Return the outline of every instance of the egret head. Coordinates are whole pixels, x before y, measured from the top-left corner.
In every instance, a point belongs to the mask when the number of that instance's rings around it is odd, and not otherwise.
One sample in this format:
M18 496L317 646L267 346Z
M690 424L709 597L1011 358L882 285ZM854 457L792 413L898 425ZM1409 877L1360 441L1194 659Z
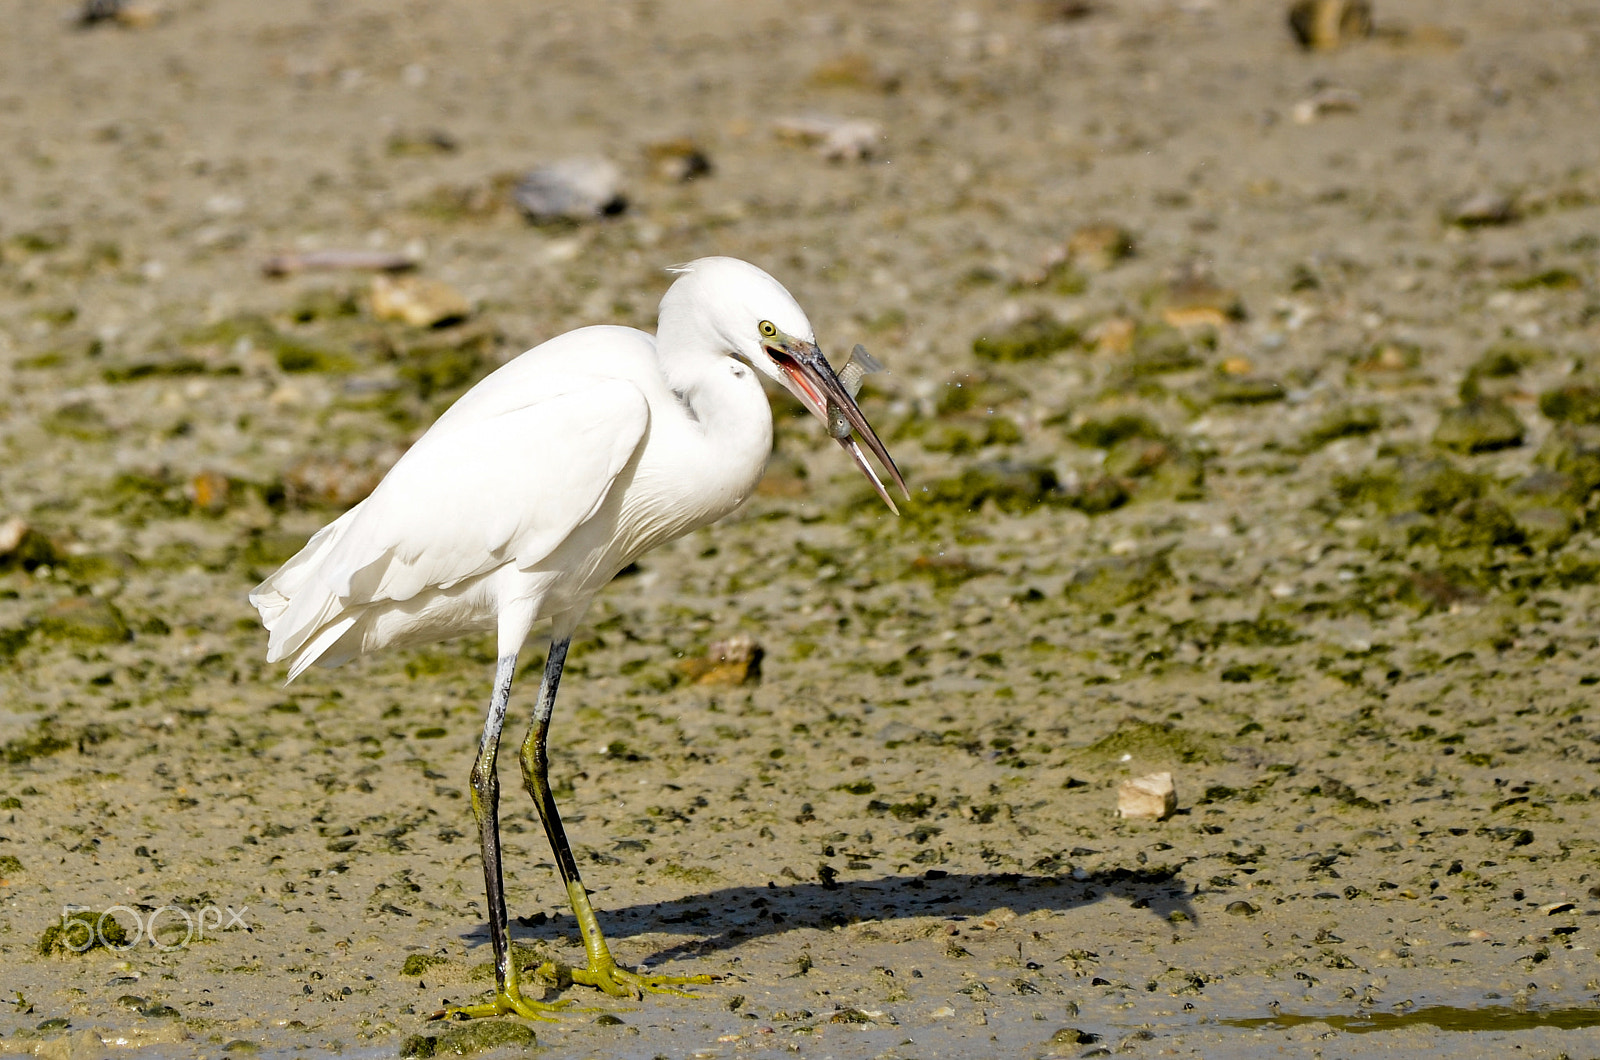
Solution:
M727 257L709 257L671 269L679 276L661 302L660 331L677 337L695 335L718 345L722 352L738 356L791 392L808 410L826 424L841 418L849 430L830 430L892 510L898 510L856 441L858 435L909 499L909 491L888 452L815 342L814 330L801 307L782 285L757 266Z

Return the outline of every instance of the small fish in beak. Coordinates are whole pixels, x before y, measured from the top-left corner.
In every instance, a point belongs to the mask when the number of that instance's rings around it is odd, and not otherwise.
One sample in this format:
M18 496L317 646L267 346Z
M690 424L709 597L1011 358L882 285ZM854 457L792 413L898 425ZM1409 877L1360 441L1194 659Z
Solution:
M863 345L858 343L854 346L849 358L837 374L848 395L853 399L858 396L865 376L883 371L884 366L867 352ZM830 435L840 441L848 440L853 430L841 407L837 405L829 405L828 427Z
M856 440L856 435L864 442L909 501L909 490L887 450L859 408L855 399L865 375L883 369L858 343L839 376L813 343L784 337L782 341L766 343L764 348L781 370L783 380L803 405L826 424L829 434L846 450L892 512L898 515L898 509Z

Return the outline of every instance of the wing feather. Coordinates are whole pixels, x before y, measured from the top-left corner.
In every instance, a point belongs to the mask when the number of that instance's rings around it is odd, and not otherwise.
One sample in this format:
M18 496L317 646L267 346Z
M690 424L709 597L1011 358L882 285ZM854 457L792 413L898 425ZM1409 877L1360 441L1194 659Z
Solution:
M269 661L333 642L322 634L357 609L385 602L403 602L432 587L447 588L513 561L525 570L539 563L600 510L617 478L637 453L649 428L649 407L644 395L631 381L580 377L546 380L538 400L479 418L442 420L405 454L366 500L321 534L251 595L271 630ZM313 661L307 650L295 662L297 670Z

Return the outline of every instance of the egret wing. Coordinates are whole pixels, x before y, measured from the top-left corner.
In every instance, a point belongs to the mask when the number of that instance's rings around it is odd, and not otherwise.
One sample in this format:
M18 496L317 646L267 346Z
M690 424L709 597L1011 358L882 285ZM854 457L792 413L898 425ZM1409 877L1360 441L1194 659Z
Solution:
M649 427L649 406L642 392L629 381L601 378L552 381L538 400L480 419L452 421L447 429L430 431L409 450L365 501L338 522L343 525L333 541L320 541L314 568L273 624L269 660L293 654L330 621L356 607L386 601L404 601L429 588L447 588L511 562L527 569L546 557L601 508L617 478L635 456ZM277 574L253 594L267 596Z

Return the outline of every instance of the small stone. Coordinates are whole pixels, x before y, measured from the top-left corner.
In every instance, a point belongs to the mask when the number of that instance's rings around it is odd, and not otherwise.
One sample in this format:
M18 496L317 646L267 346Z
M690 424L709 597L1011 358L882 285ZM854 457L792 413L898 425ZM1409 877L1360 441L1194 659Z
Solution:
M901 76L894 68L885 65L864 52L847 52L822 62L814 68L808 79L812 85L823 88L841 88L867 90L890 94L896 92L901 84Z
M1161 772L1127 780L1120 785L1118 792L1118 815L1125 818L1165 820L1177 810L1177 798L1173 777L1170 772Z
M262 263L262 272L269 277L282 277L303 272L348 270L390 272L402 272L417 268L417 258L405 253L379 250L328 249L328 250L274 254Z
M1332 50L1350 42L1368 37L1372 31L1372 14L1369 0L1297 0L1288 10L1288 25L1297 43L1305 50Z
M621 189L621 173L615 164L600 158L569 158L545 165L529 172L513 191L513 199L531 222L542 223L557 221L579 222L622 213L628 205Z
M737 635L726 640L711 644L705 656L682 660L676 668L691 684L706 685L735 686L759 683L764 650L751 636Z
M1091 1044L1099 1040L1099 1035L1073 1027L1063 1027L1052 1034L1049 1040L1050 1044Z
M645 153L652 172L657 179L673 183L685 183L708 175L713 171L709 156L699 144L690 137L677 137L670 139L657 141L646 146Z
M204 470L192 477L185 489L186 495L196 508L209 514L219 514L227 508L230 494L230 481L227 476L214 470Z
M1330 115L1354 113L1360 109L1362 98L1357 91L1329 86L1318 91L1310 97L1296 103L1291 110L1291 117L1296 124L1312 124L1320 118Z
M1462 227L1480 227L1504 225L1515 221L1520 217L1514 202L1510 197L1495 192L1479 192L1466 197L1449 208L1446 213L1447 219L1452 223Z
M433 328L463 320L471 313L471 307L464 295L449 285L440 281L410 276L397 277L384 274L374 276L370 294L372 313L378 320L396 320L416 328Z
M389 135L386 146L388 153L396 156L450 154L458 151L460 146L458 140L447 131L437 128L424 130L397 130Z
M7 557L16 552L24 539L30 531L30 525L22 518L13 516L0 522L0 558Z
M163 18L164 11L159 5L141 0L85 0L78 13L76 21L80 27L86 28L106 23L114 23L128 28L143 29L154 25Z
M812 147L830 161L858 161L869 157L875 153L884 137L883 127L878 122L862 119L844 119L825 115L814 114L776 119L772 127L780 139Z
M1161 310L1163 320L1172 327L1186 330L1198 327L1218 330L1228 323L1245 320L1247 314L1238 292L1218 284L1203 265L1192 261L1179 266L1169 281Z
M345 457L308 457L295 464L284 474L282 483L286 500L290 507L325 506L343 509L350 507L367 497L400 455L399 450L383 449L369 460L355 460Z
M1134 255L1136 246L1132 233L1118 225L1107 223L1096 223L1083 226L1074 231L1067 244L1067 257L1074 265L1093 271L1104 271Z
M1525 427L1515 412L1503 402L1489 398L1479 398L1444 410L1433 438L1433 445L1468 454L1520 446L1525 436Z
M1132 349L1137 331L1136 321L1122 317L1111 317L1094 326L1084 336L1085 340L1092 344L1097 353L1110 354L1126 354Z

